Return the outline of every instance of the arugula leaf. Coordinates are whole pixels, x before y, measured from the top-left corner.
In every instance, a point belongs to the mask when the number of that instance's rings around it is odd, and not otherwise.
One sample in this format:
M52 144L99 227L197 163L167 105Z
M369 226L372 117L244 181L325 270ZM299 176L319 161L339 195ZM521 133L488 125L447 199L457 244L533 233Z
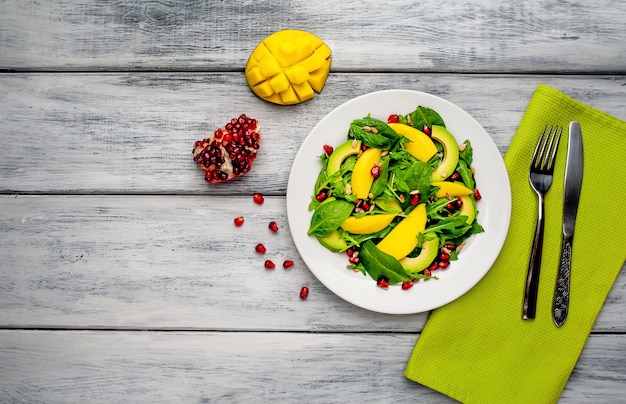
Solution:
M347 201L338 199L327 203L321 204L315 211L312 216L309 231L306 233L310 236L318 236L322 237L326 236L338 228L350 215L355 205Z
M471 166L473 161L473 149L469 140L465 140L464 144L466 145L464 150L459 153L459 158L467 163L467 166Z
M403 282L408 280L406 272L398 260L378 249L370 239L361 245L360 254L360 260L367 272L374 280L378 280L382 276L388 279L389 283L392 284Z

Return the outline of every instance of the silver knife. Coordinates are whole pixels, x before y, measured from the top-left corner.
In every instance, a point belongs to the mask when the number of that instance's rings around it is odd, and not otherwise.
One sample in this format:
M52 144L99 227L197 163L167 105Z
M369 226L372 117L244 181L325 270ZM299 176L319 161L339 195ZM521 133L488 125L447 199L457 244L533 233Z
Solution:
M558 272L552 310L554 323L559 327L563 325L568 314L570 291L570 281L573 237L582 181L584 161L583 156L583 147L581 130L578 122L572 121L569 127L568 147L564 183L564 198L561 255L560 266Z

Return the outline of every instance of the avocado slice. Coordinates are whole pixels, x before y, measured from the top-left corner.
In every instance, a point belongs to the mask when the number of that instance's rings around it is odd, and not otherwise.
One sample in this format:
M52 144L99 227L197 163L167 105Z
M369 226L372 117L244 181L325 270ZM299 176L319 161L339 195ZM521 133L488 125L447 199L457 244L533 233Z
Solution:
M398 213L402 212L402 208L398 202L394 199L385 197L382 197L375 199L375 205L385 212L390 213Z
M431 137L443 145L444 153L443 159L439 166L433 170L431 178L432 181L442 181L449 177L455 170L459 160L459 149L457 141L454 137L444 126L434 125L432 127Z
M473 198L469 195L458 196L462 202L462 206L459 210L459 215L467 216L468 218L466 222L467 224L471 224L474 220L476 216L476 206Z
M321 237L317 237L321 245L333 252L340 252L346 250L348 247L347 242L340 236L339 232L335 230L327 236Z
M361 146L361 140L356 140L350 139L336 148L335 148L329 157L328 161L327 170L327 175L330 176L340 171L340 167L343 162L348 156L353 155L359 153Z
M417 273L428 267L434 260L437 256L439 251L439 239L437 237L431 240L425 239L422 244L422 248L419 255L415 257L406 257L401 259L400 262L404 268L406 270L413 273Z

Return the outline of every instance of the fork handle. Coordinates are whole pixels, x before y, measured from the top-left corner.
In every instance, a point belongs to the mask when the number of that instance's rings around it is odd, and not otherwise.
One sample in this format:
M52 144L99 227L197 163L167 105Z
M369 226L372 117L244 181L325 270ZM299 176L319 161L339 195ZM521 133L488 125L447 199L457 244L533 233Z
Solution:
M544 201L541 194L538 199L538 214L534 238L533 240L527 275L523 304L523 308L522 319L534 319L536 315L536 310L538 290L544 233Z

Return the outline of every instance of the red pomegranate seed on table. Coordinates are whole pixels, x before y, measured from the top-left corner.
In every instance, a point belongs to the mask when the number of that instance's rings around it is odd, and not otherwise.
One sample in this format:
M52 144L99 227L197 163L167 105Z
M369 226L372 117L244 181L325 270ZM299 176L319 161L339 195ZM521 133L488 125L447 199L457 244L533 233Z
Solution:
M255 248L256 252L263 254L265 254L266 250L266 248L263 244L259 243L260 244L257 244Z
M268 226L268 227L271 231L277 233L279 229L277 223L275 221L271 221Z
M378 280L377 282L377 286L381 288L386 289L389 287L389 280L386 278L381 276Z
M283 268L286 269L287 269L293 266L294 265L294 261L290 260L285 260L283 263Z
M449 264L450 266L450 261L444 260L443 260L439 262L439 268L444 269L448 268Z
M407 282L403 282L401 287L403 290L407 290L413 287L413 281L405 281Z
M242 226L244 222L244 220L243 216L239 216L234 219L234 224L238 227Z
M276 265L270 260L266 260L264 264L265 268L268 269L275 269Z
M300 291L300 293L299 295L301 300L306 300L309 294L309 288L305 286L303 286Z
M253 199L254 203L259 204L257 205L261 205L264 203L264 199L263 195L259 193L255 193L254 195L253 193Z

